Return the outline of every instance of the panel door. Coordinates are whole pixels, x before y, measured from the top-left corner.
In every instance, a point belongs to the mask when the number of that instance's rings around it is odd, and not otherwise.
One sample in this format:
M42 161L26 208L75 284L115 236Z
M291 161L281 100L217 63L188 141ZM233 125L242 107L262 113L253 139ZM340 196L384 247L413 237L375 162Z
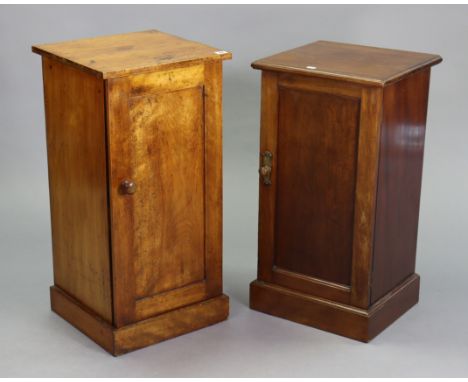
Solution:
M143 319L221 294L221 126L220 119L221 63L210 63L114 80L108 84L109 104L109 128L111 205L115 319L117 326Z
M266 72L263 76L262 97L262 124L260 166L265 165L264 152L271 152L271 185L261 173L260 184L259 279L275 283L296 290L341 302L366 306L368 299L369 258L371 253L372 205L368 203L375 197L375 169L377 161L377 151L364 147L371 141L373 147L378 146L378 124L372 120L369 107L375 104L367 93L367 89L334 81ZM365 298L359 301L357 293L361 284L365 286L364 290Z

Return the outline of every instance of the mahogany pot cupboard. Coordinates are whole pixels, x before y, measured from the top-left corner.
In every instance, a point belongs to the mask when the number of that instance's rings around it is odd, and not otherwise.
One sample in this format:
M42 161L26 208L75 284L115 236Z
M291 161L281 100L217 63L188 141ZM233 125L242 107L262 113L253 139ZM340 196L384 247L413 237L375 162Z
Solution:
M424 142L430 73L431 67L443 60L438 55L392 50L322 41L317 42L255 61L252 68L262 70L261 100L260 175L258 278L250 286L250 304L253 309L363 341L369 341L417 302L419 293L419 277L415 272L415 262Z
M42 56L53 247L54 284L51 288L51 304L53 310L112 354L117 355L226 320L230 304L222 288L222 61L231 58L231 53L154 30L132 33L33 46L32 50Z

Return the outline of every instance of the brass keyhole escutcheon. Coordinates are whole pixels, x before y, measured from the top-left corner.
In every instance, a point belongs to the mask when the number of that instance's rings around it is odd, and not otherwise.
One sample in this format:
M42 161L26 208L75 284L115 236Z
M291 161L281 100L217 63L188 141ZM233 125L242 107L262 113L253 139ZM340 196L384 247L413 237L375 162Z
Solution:
M125 180L120 183L120 192L123 194L130 195L135 193L136 189L136 185L134 181L130 180Z
M271 152L267 151L266 151L261 154L261 166L259 170L264 185L271 185L272 161L273 156Z

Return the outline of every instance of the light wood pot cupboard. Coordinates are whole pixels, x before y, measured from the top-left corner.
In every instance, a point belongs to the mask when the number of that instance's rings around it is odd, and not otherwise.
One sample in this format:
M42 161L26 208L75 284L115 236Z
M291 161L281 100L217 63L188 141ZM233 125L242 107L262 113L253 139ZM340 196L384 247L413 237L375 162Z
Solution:
M226 319L228 315L228 299L222 292L222 62L231 58L231 53L154 30L33 46L33 51L42 55L53 248L54 286L50 287L52 309L112 354L117 355L204 327Z

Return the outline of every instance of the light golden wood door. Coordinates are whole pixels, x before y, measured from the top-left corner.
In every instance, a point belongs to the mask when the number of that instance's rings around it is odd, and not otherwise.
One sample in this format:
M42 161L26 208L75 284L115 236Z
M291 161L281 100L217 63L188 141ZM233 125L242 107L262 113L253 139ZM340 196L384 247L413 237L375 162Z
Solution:
M115 300L119 308L115 310L115 320L117 325L139 320L220 294L221 290L221 242L220 234L221 218L221 127L208 112L221 113L215 101L220 97L220 71L216 63L182 68L109 81L108 88L110 114L109 129L112 244Z
M203 104L203 95L201 86L177 91L147 96L136 97L130 100L129 109L131 123L130 138L133 151L132 159L133 179L138 190L132 195L133 201L132 217L136 234L134 240L135 252L136 298L144 298L176 289L204 280L204 205Z

